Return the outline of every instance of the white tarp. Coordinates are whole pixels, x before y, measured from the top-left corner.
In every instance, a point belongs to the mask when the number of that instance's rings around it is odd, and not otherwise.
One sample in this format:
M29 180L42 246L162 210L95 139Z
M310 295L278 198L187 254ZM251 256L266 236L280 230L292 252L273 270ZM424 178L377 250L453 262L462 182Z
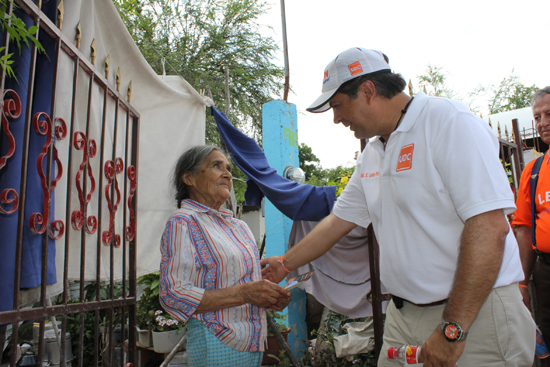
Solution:
M81 51L89 61L91 53L90 45L95 38L97 49L96 66L103 76L105 58L110 57L109 82L115 86L115 75L119 67L121 77L120 92L125 98L128 85L132 82L131 105L140 113L139 161L137 223L137 276L159 269L160 260L159 243L165 223L175 209L175 204L170 185L170 174L177 158L185 149L205 142L205 100L180 76L158 76L145 61L122 22L116 9L110 0L73 0L64 2L65 15L62 30L69 40L75 40L78 22L81 29ZM124 110L119 109L117 134L114 133L115 105L112 99L108 98L106 120L105 160L111 159L116 136L116 157L125 158L126 119ZM74 62L62 52L57 89L56 116L62 116L70 124ZM77 130L85 132L88 110L88 93L90 76L81 71L78 76L77 99L74 124ZM92 101L89 113L91 124L89 139L95 139L99 148L102 134L103 90L95 85L92 89ZM79 278L81 269L81 232L73 229L70 223L64 223L70 244L69 278ZM65 172L56 190L55 207L56 218L65 218L65 191L67 184L68 161L67 157L69 138L57 142ZM86 234L85 269L85 279L95 280L97 257L97 244L102 235L99 230L94 234ZM82 152L74 153L71 178L72 182L71 211L79 208L78 194L74 182L74 177L82 161ZM88 208L88 215L98 216L99 194L104 203L106 181L104 177L103 187L97 187ZM101 274L104 279L110 277L110 247L101 244ZM121 200L116 216L115 233L124 236L123 212L128 213L127 204ZM63 258L65 238L56 241L57 253L58 281L62 280ZM116 279L121 279L122 247L114 250L115 267L114 274ZM99 184L100 160L99 154L90 160L97 186ZM101 233L109 229L109 210L103 203ZM120 174L119 189L124 194L124 180Z

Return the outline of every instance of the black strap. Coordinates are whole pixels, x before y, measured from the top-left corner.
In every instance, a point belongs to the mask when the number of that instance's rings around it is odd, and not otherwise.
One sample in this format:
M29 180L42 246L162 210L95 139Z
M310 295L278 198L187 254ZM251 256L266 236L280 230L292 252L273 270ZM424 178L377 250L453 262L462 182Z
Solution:
M536 189L538 181L539 173L545 155L541 155L543 156L538 157L535 162L533 166L530 178L530 187L531 207L532 229L532 242L536 252L538 252L536 245Z

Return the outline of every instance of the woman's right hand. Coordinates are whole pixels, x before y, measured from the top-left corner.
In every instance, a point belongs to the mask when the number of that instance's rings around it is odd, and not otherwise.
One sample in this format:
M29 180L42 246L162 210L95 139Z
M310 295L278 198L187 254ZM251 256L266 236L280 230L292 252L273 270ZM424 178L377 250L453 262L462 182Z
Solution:
M291 292L272 282L264 279L263 280L247 283L240 286L239 292L245 301L245 303L249 303L261 307L268 308L272 308L279 311L285 308L291 300Z

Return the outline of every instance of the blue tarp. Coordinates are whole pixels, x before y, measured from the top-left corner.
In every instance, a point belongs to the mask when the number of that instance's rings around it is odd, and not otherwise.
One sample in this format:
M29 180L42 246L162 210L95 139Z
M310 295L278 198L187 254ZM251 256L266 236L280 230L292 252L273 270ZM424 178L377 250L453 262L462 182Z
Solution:
M0 214L0 278L2 282L0 289L0 312L13 309L13 301L15 268L15 254L19 211L24 209L21 279L21 288L31 288L40 285L42 264L42 244L43 236L32 233L29 226L29 220L32 213L44 213L44 196L37 167L37 159L46 140L45 136L36 133L31 125L29 137L29 151L27 171L26 199L24 208L19 203L19 207L13 214ZM20 190L25 121L31 54L30 50L23 42L21 52L17 51L17 46L11 42L10 49L14 61L12 65L17 81L12 78L6 78L5 89L13 89L21 99L21 114L17 119L9 119L9 128L15 140L15 152L0 171L0 192L10 188L15 190L21 198ZM55 42L41 31L39 39L46 52L37 55L37 66L34 81L32 116L37 112L45 112L51 117L52 90L54 69L56 60ZM48 239L47 284L56 283L55 254L55 241ZM42 5L42 10L54 23L56 16L56 1L50 1ZM0 131L0 157L5 156L8 150L8 141L4 133ZM25 22L28 27L34 24L31 18L17 8L16 14ZM53 196L52 197L51 213L54 213ZM52 167L52 178L55 177L55 167ZM45 159L43 168L45 173L47 159ZM11 203L3 207L11 210ZM8 93L5 98L12 98Z
M264 196L272 202L277 209L292 220L319 221L331 213L335 200L336 186L319 187L307 184L299 184L283 177L277 173L275 169L270 166L264 153L260 147L255 141L238 130L232 125L224 114L211 107L212 114L215 119L218 129L227 149L236 165L247 175L247 189L245 193L245 200L247 205L260 206L261 201Z

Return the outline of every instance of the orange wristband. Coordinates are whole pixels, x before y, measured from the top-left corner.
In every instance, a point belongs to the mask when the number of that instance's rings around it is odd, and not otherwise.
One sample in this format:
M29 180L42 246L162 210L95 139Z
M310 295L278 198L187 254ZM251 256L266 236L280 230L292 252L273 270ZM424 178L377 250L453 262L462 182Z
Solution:
M282 266L284 270L288 273L292 272L284 265L284 255L278 260L277 260Z
M520 284L519 283L519 287L522 288L528 288L528 285Z

